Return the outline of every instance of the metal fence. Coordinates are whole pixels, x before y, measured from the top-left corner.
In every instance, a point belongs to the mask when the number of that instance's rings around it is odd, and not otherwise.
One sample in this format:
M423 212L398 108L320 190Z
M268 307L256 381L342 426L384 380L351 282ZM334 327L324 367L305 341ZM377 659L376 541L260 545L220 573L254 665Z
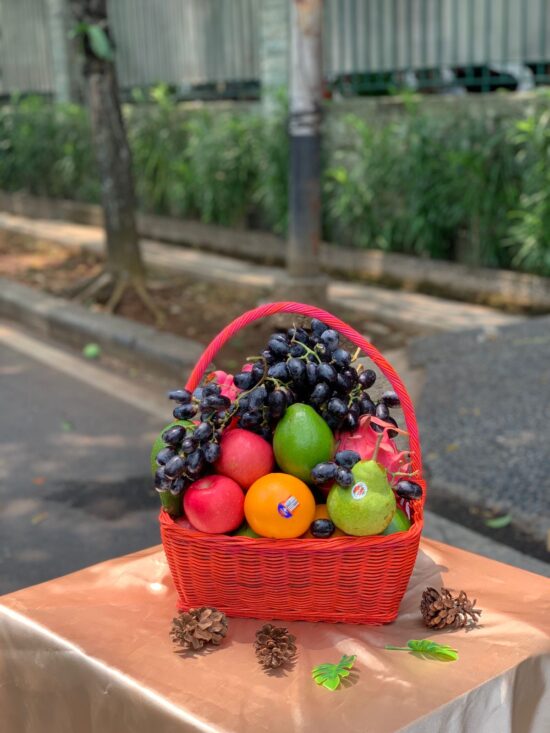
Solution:
M52 92L54 83L53 65L48 24L48 15L47 0L0 0L0 93L24 92L29 91L45 93Z
M259 3L255 0L111 0L109 7L111 27L116 46L117 69L121 86L126 89L147 86L163 82L182 88L211 83L217 86L259 80ZM47 0L0 0L0 93L27 92L50 93L54 91L54 82Z
M404 86L427 91L488 91L503 86L514 90L550 82L550 0L325 0L325 72L329 85L345 94L381 94ZM250 85L259 90L260 72L260 0L110 0L111 22L117 50L117 63L121 87L128 89L166 82L191 95L202 86L215 94L228 85L235 91ZM48 16L48 0L0 0L0 93L31 92L50 93L55 88Z
M156 3L149 0L118 0L110 3L111 21L117 49L119 79L123 87L143 86L164 82L184 87L212 82L216 84L257 79L259 75L258 53L259 7L257 0L162 0Z
M325 55L328 77L340 91L351 93L378 93L404 86L420 89L486 91L499 87L524 88L550 81L550 3L546 0L325 0Z

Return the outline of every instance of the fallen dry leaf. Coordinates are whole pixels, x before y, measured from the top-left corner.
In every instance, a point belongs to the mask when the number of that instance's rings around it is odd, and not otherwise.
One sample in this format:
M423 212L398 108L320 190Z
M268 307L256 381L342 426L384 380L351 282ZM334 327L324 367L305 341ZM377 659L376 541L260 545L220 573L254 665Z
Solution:
M31 524L36 525L41 523L48 518L49 515L48 512L41 512L32 516L31 520Z

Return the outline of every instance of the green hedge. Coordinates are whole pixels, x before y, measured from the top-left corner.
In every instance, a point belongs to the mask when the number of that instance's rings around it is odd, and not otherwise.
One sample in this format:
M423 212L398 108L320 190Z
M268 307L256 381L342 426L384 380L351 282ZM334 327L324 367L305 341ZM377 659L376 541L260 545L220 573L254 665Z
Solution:
M417 103L410 103L408 111L387 125L370 125L353 115L328 125L324 153L324 237L340 244L402 252L550 275L550 133L548 96L541 96L520 118L486 112L474 114L465 111L427 115ZM126 112L140 207L146 211L232 226L252 226L285 233L287 213L288 148L284 108L269 122L259 114L213 110L187 111L174 104L164 88L158 87L148 102L129 106ZM0 110L0 185L1 189L98 202L99 187L89 142L89 130L86 112L77 106L54 106L36 97L14 101Z
M75 199L95 202L99 200L99 187L90 144L89 128L86 116L82 108L72 105L51 106L38 96L14 101L11 105L0 108L0 188L9 191L25 191L38 195Z

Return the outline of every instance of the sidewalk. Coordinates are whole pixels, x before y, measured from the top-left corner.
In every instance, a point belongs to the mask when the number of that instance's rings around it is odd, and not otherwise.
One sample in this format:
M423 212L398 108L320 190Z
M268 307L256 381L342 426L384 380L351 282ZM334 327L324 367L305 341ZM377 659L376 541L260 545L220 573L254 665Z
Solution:
M412 335L470 328L492 328L507 323L519 321L519 317L486 307L413 293L335 280L331 280L328 294L329 300L338 305L359 311L374 319L410 331ZM142 248L145 261L149 266L175 273L191 273L201 278L230 283L234 285L244 284L262 289L276 289L277 285L284 285L286 278L285 271L281 268L263 266L224 256L143 239ZM103 232L102 228L48 220L31 219L0 212L0 229L45 241L50 241L70 247L82 247L97 252L103 248Z

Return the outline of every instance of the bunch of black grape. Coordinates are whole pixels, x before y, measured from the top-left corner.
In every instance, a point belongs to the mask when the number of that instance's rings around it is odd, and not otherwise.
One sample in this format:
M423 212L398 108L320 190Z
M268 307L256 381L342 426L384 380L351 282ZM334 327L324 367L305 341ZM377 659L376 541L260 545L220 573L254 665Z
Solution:
M160 450L156 457L158 468L155 474L155 487L161 490L170 490L176 493L182 491L192 482L198 479L208 470L208 466L216 461L220 453L219 441L224 428L231 420L234 408L229 398L221 394L221 387L215 383L208 383L191 393L185 389L169 392L169 398L177 403L172 415L177 420L201 419L197 424L193 423L188 426L176 425L164 431L162 437L165 447Z
M169 427L161 436L165 445L156 457L158 468L155 475L155 488L177 493L204 474L220 455L219 441L224 428L236 417L239 427L259 434L271 441L274 428L288 407L295 402L303 402L315 408L333 430L355 430L362 415L371 415L397 427L397 422L389 415L389 408L400 405L395 392L386 392L375 405L367 391L376 382L376 373L370 369L361 371L352 366L352 355L340 346L338 333L317 319L312 319L310 330L294 326L285 333L272 334L262 355L253 359L250 371L244 371L235 375L234 382L240 392L234 402L221 393L221 387L214 382L207 383L191 393L184 389L172 391L168 397L178 403L172 413L176 420L194 420L193 425ZM342 479L347 468L343 463L339 468ZM384 428L372 423L371 427L380 433ZM390 438L396 432L389 430Z
M335 480L340 486L349 487L354 483L354 478L351 470L355 464L361 460L360 454L352 450L343 450L336 453L333 460L317 464L311 471L311 478L313 483L318 486L321 486L329 481Z
M292 403L302 402L310 405L321 415L333 430L354 430L358 427L361 416L371 415L398 426L389 413L390 407L399 405L399 400L395 392L386 392L376 405L366 391L375 384L376 373L370 369L359 371L352 364L352 355L345 349L341 347L339 334L317 319L312 319L310 331L294 326L285 333L276 333L270 337L267 347L253 363L251 371L238 373L234 378L235 384L245 392L238 400L237 411L240 427L258 432L266 437L271 436L274 425ZM372 423L373 429L380 431L384 429Z

